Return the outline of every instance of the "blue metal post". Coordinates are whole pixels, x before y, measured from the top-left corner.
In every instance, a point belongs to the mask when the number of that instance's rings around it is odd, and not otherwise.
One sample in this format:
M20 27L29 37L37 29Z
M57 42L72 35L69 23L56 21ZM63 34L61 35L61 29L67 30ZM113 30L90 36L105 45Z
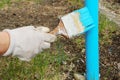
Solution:
M95 27L90 30L86 33L86 79L89 80L99 80L99 48L98 37L99 39L98 34L98 15L99 17L98 12L98 8L99 10L98 5L98 0L85 0L85 6L88 7L89 11L91 14L93 18Z

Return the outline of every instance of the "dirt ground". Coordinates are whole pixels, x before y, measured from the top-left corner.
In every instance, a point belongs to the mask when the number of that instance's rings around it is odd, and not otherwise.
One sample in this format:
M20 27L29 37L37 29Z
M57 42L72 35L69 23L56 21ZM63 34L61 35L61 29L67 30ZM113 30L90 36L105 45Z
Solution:
M102 4L114 12L114 13L119 14L120 14L120 0L100 0Z
M61 1L61 0L54 1L54 0L52 1L48 0L44 0L43 2L36 4L35 4L32 2L21 2L17 3L19 2L12 3L11 7L7 7L0 11L0 17L1 29L8 28L14 28L23 26L32 25L39 26L41 25L51 27L51 28L56 27L59 21L59 18L64 14L72 11L77 8L77 4L76 6L69 6L72 4L67 2L69 1L65 0Z
M4 9L0 10L0 30L7 29L5 28L10 28L12 29L18 27L25 26L29 25L40 26L40 25L49 27L51 30L56 27L59 22L59 18L63 15L76 9L80 7L78 5L74 6L67 0L45 0L41 3L37 3L37 4L30 2L18 2L20 3L15 2L11 4L11 7L5 7ZM115 32L114 31L111 39L113 41L108 43L110 44L108 45L107 45L103 42L104 43L100 43L100 66L101 80L120 80L120 71L118 68L118 63L120 63L120 32L119 30ZM85 46L76 46L77 43L73 42L74 39L70 40L67 40L63 38L61 38L60 41L64 43L64 49L67 53L73 57L77 57L67 62L68 67L70 64L71 66L71 62L76 66L71 71L61 68L64 72L66 75L69 71L69 76L65 79L68 80L73 80L73 72L77 72L76 71L83 74L85 73L85 50L84 52ZM81 45L84 45L84 39L83 42L79 44ZM78 53L82 52L81 53L81 54Z

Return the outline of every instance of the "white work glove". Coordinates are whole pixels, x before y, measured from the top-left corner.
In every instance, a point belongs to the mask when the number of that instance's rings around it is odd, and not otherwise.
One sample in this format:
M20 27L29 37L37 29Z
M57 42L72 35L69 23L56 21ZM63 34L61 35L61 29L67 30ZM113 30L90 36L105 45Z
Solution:
M51 34L46 32L49 32L49 28L43 27L34 28L33 26L26 26L24 27L23 27L11 30L10 29L6 29L3 31L7 31L9 33L10 37L10 44L9 48L5 54L2 56L6 56L11 54L12 52L12 56L16 56L17 57L21 60L25 61L29 61L36 55L45 49L50 48L50 43L55 41L56 38L57 37Z

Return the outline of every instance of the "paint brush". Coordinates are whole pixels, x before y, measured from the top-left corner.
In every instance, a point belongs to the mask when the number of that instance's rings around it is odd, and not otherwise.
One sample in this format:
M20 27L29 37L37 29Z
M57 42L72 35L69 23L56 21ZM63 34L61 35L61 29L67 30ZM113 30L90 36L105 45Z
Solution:
M57 27L52 31L49 33L56 35L62 35L68 38L72 38L73 37L81 34L84 33L94 27L93 22L94 24L94 22L90 14L88 9L86 8L88 7L84 7L84 8L79 9L72 12L68 14L67 14L60 18L60 21Z

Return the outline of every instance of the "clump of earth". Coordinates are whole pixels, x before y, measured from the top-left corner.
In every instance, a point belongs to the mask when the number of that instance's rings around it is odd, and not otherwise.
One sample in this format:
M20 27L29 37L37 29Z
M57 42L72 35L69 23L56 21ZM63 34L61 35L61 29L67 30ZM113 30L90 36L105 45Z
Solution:
M50 28L51 30L55 28L58 24L59 22L59 18L65 14L81 7L79 5L75 5L75 6L67 0L44 0L43 2L39 3L34 3L29 1L19 2L13 2L8 8L7 6L4 8L0 10L0 30L2 30L8 28L12 29L15 28L19 27L32 25L37 27L38 26L46 26ZM112 37L110 40L113 42L109 42L109 45L105 43L104 42L100 43L100 72L101 80L120 80L120 71L118 67L118 63L120 63L120 32L119 30L115 32L114 31ZM66 80L73 80L74 78L73 74L75 73L73 72L78 72L82 74L86 73L85 72L85 51L84 40L79 44L80 46L75 42L73 41L77 39L76 38L72 39L68 40L64 39L66 38L60 37L60 41L64 43L64 50L71 58L71 60L66 61L66 65L69 66L74 65L71 70L69 70L62 68L61 69L65 74L69 73L67 77L66 76ZM82 36L78 37L77 38L79 38L84 37ZM60 65L64 65L65 64L62 64ZM76 57L74 58L71 57Z

